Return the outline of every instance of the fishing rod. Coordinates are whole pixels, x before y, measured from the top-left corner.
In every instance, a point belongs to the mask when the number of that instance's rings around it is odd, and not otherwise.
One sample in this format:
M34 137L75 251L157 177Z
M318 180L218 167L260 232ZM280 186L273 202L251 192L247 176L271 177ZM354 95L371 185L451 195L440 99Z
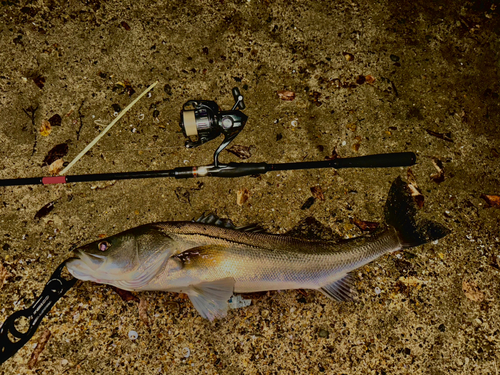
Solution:
M180 126L186 139L185 147L189 148L197 147L223 134L224 138L221 145L215 150L213 164L205 166L180 167L168 170L144 171L77 175L6 179L0 179L0 186L44 185L99 181L139 179L172 177L178 179L205 177L212 177L231 178L264 174L271 171L302 170L325 168L341 169L346 168L381 168L410 166L416 164L416 155L412 152L378 154L348 158L339 158L331 160L299 162L268 164L270 163L233 163L223 164L219 162L219 155L236 137L243 129L247 121L248 117L240 111L246 108L241 94L238 88L233 88L232 92L235 103L230 111L221 111L215 101L204 101L190 100L182 106Z
M416 164L416 155L412 152L379 154L348 158L340 158L329 160L269 164L265 163L235 163L221 164L218 159L220 154L236 137L243 130L248 117L240 111L245 109L243 97L237 88L232 88L235 103L230 111L221 111L216 102L191 100L185 103L181 112L180 126L186 139L186 148L197 147L224 134L224 140L214 153L213 165L181 167L168 170L146 171L76 175L7 179L0 180L0 186L45 185L97 181L135 179L171 177L178 179L202 177L213 177L230 178L263 174L272 171L303 170L325 168L379 168L409 166ZM76 283L76 278L65 278L61 274L66 262L65 260L54 272L40 295L30 307L13 313L5 321L0 328L0 365L12 356L29 341L36 331L43 318L50 310ZM81 154L82 156L96 141L95 139ZM112 122L105 131L112 127ZM25 325L21 324L24 319ZM78 156L72 163L76 162Z

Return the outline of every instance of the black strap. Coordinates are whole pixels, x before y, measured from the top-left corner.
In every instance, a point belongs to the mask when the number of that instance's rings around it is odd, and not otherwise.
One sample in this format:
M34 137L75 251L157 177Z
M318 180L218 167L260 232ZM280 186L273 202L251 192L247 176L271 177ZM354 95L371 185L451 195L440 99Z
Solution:
M48 313L55 303L76 283L77 279L73 278L66 280L61 276L61 272L65 265L66 261L57 268L46 285L43 291L36 301L28 308L14 313L8 317L0 328L0 365L15 354L21 348L28 342L35 333L44 316ZM29 320L29 328L24 332L19 332L15 326L16 320L23 317Z

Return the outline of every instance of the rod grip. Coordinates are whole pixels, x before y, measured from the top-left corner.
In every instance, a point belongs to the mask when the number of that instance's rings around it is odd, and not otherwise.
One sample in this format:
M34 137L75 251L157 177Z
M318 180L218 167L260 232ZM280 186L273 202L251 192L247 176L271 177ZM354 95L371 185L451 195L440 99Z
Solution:
M333 164L334 168L375 168L396 167L413 166L416 162L416 154L412 152L403 152L399 153L376 154L352 158L339 159L335 159Z

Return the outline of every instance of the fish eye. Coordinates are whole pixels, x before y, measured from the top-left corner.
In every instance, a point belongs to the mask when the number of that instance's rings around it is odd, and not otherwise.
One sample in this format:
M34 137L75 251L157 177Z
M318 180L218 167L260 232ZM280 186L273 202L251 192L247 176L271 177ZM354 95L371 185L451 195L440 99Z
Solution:
M103 252L107 250L111 245L110 243L106 241L103 241L98 244L98 249Z

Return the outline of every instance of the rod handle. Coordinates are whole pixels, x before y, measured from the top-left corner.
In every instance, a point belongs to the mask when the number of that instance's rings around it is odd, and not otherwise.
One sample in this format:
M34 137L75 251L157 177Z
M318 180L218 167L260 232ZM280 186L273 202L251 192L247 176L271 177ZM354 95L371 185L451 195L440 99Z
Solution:
M338 169L343 168L375 168L396 167L411 166L415 164L416 160L416 155L412 152L403 152L399 153L376 154L358 157L333 160L333 167Z

